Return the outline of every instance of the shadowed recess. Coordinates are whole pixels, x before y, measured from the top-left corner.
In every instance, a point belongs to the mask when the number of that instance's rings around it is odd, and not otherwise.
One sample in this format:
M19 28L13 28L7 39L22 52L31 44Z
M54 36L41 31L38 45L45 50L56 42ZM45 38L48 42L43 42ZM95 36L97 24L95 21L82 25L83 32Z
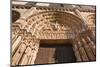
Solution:
M13 23L20 18L20 13L17 11L13 10L12 13L12 21Z
M73 47L72 49L72 44L70 43L56 43L58 44L52 43L53 44L50 43L46 44L48 43L43 43L43 41L40 45L39 51L37 55L36 62L35 60L35 64L45 64L58 63L67 63L76 62L76 58L74 54Z

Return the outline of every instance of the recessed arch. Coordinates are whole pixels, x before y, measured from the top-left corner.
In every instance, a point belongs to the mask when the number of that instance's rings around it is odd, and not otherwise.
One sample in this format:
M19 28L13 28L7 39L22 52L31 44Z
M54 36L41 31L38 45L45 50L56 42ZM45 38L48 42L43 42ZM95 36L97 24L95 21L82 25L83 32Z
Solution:
M86 28L84 27L86 27L81 19L77 16L67 12L55 11L47 11L45 12L46 11L35 14L31 15L27 18L26 19L28 24L31 19L31 22L32 26L34 25L35 27L34 28L30 27L31 29L29 30L33 29L31 30L36 29L37 32L38 30L38 33L40 29L41 31L44 26L44 24L52 21L57 21L61 24L65 24L67 26L76 34L81 33L81 32L86 30ZM36 27L35 23L36 24L38 24ZM34 23L33 25L32 23Z

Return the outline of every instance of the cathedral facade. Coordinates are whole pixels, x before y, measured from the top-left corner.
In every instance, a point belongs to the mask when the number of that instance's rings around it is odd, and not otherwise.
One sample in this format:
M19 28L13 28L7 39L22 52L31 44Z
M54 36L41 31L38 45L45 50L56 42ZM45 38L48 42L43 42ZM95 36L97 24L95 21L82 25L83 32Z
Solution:
M11 54L11 64L12 66L21 65L28 65L43 64L62 63L82 62L96 61L96 7L92 5L81 5L65 4L47 3L29 2L16 1L12 1L12 22L11 27L12 31L12 35Z

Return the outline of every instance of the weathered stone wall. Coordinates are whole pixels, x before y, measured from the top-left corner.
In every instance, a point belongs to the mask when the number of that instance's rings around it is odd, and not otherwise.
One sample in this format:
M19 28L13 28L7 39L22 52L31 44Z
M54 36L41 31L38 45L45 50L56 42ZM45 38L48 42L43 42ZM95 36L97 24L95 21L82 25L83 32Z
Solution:
M80 61L92 61L96 60L96 56L95 35L95 11L91 10L84 11L84 9L82 12L82 9L79 9L75 7L73 9L63 8L65 7L60 8L54 7L37 7L27 6L17 5L13 5L12 11L13 10L14 10L18 11L21 15L21 16L16 22L12 23L12 52L12 65L22 65L35 64L34 62L36 58L36 56L38 52L39 47L39 43L41 39L72 39L73 47L75 53L76 59L77 57L77 62Z

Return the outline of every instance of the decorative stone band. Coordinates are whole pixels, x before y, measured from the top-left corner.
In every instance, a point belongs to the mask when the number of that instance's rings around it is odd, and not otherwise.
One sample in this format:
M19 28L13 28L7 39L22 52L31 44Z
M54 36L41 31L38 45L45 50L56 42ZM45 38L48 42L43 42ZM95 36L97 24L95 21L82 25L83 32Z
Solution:
M69 31L65 31L59 32L57 31L53 31L49 32L51 31L47 32L49 31L42 33L38 33L37 38L42 39L73 39L75 37L74 34Z

